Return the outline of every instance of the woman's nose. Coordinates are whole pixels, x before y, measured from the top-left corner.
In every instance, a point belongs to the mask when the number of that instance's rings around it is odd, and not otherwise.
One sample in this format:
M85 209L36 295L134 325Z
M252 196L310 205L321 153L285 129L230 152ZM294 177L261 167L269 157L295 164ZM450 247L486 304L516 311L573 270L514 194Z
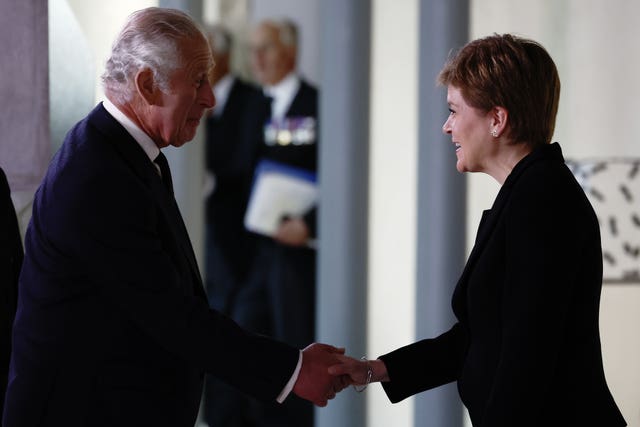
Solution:
M447 118L447 119L444 123L442 127L442 130L444 134L448 134L452 131L451 130L449 123L449 118Z

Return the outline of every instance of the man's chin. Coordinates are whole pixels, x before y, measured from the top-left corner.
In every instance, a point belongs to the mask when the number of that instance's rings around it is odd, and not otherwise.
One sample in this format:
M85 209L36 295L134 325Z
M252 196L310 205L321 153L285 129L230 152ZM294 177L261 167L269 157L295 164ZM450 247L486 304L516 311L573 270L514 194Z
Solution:
M175 147L180 147L191 141L195 138L196 132L196 128L193 128L195 129L186 132L174 141L173 141L171 145Z

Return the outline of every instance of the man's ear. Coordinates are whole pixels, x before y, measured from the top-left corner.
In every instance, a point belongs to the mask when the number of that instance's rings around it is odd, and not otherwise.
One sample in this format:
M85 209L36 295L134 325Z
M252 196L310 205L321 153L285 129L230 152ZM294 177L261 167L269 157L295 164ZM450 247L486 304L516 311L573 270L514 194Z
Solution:
M141 98L145 100L148 105L156 105L158 101L159 91L155 83L153 73L150 69L146 68L138 71L135 77L135 83L136 89Z

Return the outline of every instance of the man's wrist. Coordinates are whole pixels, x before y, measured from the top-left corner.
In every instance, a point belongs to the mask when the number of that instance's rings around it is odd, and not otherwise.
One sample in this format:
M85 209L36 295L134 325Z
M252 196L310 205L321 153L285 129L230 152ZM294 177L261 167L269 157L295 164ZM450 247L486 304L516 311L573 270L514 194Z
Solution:
M283 403L293 389L296 382L298 378L302 365L303 357L302 352L300 349L299 354L298 362L294 371L291 377L283 389L277 397L276 400L279 403Z

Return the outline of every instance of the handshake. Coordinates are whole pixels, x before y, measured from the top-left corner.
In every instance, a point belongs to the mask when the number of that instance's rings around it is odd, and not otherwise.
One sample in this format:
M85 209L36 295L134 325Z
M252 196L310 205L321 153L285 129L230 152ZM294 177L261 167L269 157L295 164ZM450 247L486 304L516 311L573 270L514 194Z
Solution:
M295 394L321 407L326 406L329 400L334 398L336 394L350 385L365 386L372 382L383 381L390 381L384 364L381 360L369 361L359 360L344 355L345 350L325 344L314 343L304 349L302 364L297 380L292 390Z

